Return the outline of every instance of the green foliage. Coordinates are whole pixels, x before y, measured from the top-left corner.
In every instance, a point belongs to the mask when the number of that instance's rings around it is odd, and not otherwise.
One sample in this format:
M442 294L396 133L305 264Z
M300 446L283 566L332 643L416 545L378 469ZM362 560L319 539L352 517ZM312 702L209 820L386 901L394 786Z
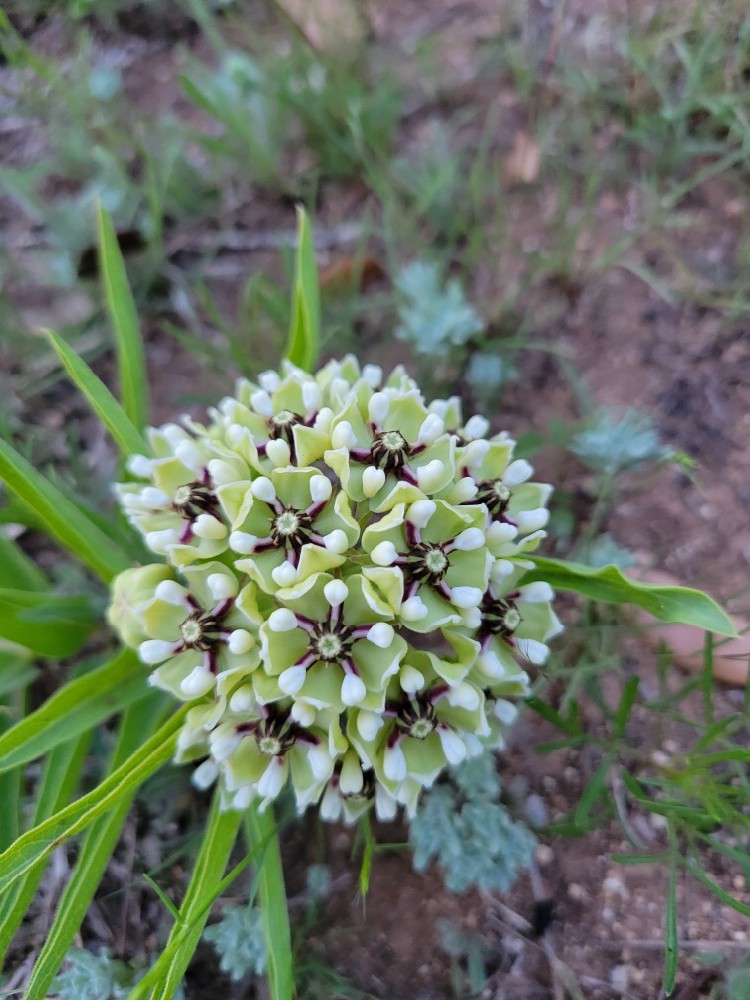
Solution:
M313 369L318 355L320 334L320 309L318 275L309 217L301 207L298 211L298 241L294 285L292 295L292 306L290 330L286 352L286 357L291 363L308 371Z
M474 887L489 891L506 892L520 872L530 866L536 841L532 833L520 823L513 820L500 801L500 785L492 755L484 754L459 766L451 772L450 781L437 785L424 796L410 825L409 838L414 851L414 866L420 872L434 859L443 870L446 887L458 893Z
M112 220L100 204L98 211L99 241L99 259L105 288L108 313L114 329L120 393L125 413L136 429L143 429L148 421L148 384L143 343L140 335L138 316ZM106 411L119 427L123 426L110 404ZM97 395L97 411L104 401L100 391ZM134 437L129 433L129 442Z
M120 448L124 456L136 453L143 454L147 449L145 440L105 385L67 343L55 331L45 331L67 374L85 397L101 422L108 430ZM136 370L123 377L126 382L138 377L137 370L138 360L136 356L132 356L132 360L123 358L124 368L128 368L130 364L136 366ZM140 404L134 398L131 402L131 409L140 410Z
M224 127L220 136L200 136L199 141L212 155L223 157L234 163L242 163L252 179L265 185L282 186L281 160L285 127L285 109L273 94L264 70L249 54L234 50L227 50L222 54L220 66L215 70L192 58L188 61L187 72L180 78L183 88L190 99Z
M522 584L543 579L555 588L577 592L594 600L618 604L635 604L662 621L687 623L728 636L736 635L733 623L719 605L704 593L688 588L636 582L624 576L616 566L606 566L600 569L577 563L532 556L535 568L523 577Z
M266 967L266 949L262 914L258 908L246 905L226 908L223 912L220 921L208 928L204 933L203 938L212 944L220 957L220 968L236 981L250 973L261 975Z
M446 356L457 347L463 347L484 329L484 322L473 307L467 302L460 282L454 278L444 283L437 265L421 261L414 261L405 267L396 277L395 284L400 297L398 312L400 324L396 330L396 336L410 344L417 353Z

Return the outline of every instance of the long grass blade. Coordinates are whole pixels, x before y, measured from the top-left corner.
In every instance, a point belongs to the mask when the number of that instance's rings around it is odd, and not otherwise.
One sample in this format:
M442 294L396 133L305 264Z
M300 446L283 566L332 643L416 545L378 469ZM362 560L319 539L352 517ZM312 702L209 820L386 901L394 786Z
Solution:
M31 972L24 1000L44 1000L51 984L83 920L118 841L137 790L133 788L129 794L123 796L112 811L91 825L82 842L75 868L64 890L43 947ZM161 700L153 691L150 705L131 707L123 716L117 742L110 764L109 773L116 771L141 744L145 736L153 732L161 707Z
M75 790L83 763L91 741L91 733L87 732L76 739L60 745L48 755L39 783L39 792L33 825L38 825L69 802ZM0 897L0 966L2 966L6 952L32 901L45 870L45 864L41 862L30 869L25 876L17 881L10 890Z
M245 828L249 848L262 843L266 844L261 865L258 872L259 888L259 902L262 914L267 951L267 963L271 1000L292 1000L294 992L294 977L290 927L277 824L272 809L261 812L254 804L246 811Z
M49 585L44 575L32 560L28 558L15 542L8 538L0 530L0 587L4 587L42 592L47 590Z
M49 857L56 848L88 827L101 816L114 809L123 798L140 785L170 759L175 749L178 732L189 706L185 705L167 721L153 737L147 741L116 770L91 791L19 837L12 847L0 855L0 893L12 885L37 863Z
M214 799L211 812L194 870L179 913L180 921L174 925L163 954L148 975L129 995L128 1000L171 1000L180 984L197 945L210 912L211 905L222 886L226 867L239 830L242 815L236 811L221 812L218 793Z
M109 216L99 203L98 210L99 249L101 273L103 277L108 311L114 327L118 370L122 403L129 420L140 430L148 424L148 385L143 346L135 304L129 284L115 229Z
M124 649L112 659L100 667L70 681L37 709L0 736L0 772L6 771L41 756L60 744L92 728L130 704L145 697L149 690L144 669L132 650Z
M137 453L144 453L148 451L148 447L143 437L108 388L86 363L55 331L46 329L45 333L70 379L82 393L93 411L109 432L119 447L124 457Z
M675 985L678 966L679 953L676 889L678 860L678 855L674 849L670 861L664 937L665 956L664 963L664 979L663 983L664 993L668 997L672 994Z
M290 330L285 354L288 360L299 367L308 371L312 370L316 362L319 350L320 304L318 274L311 229L309 218L303 209L298 208L298 244L295 269Z
M116 574L133 564L131 558L121 549L74 504L59 490L32 467L28 461L7 442L0 440L0 480L26 504L31 508L49 534L80 559L105 582L109 582Z

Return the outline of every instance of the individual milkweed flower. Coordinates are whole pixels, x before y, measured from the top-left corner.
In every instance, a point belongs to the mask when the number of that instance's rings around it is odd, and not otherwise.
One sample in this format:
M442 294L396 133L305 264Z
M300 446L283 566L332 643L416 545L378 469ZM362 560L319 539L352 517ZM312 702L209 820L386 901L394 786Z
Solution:
M255 632L261 620L255 599L255 587L250 583L240 590L236 576L220 563L209 563L198 567L189 567L184 570L187 587L172 579L165 579L157 584L150 599L141 605L138 613L145 639L138 644L139 656L145 664L156 667L151 676L151 683L170 691L183 700L192 700L214 690L218 677L250 673L259 664L259 651Z
M276 597L283 598L284 605L273 611L260 629L262 671L253 677L257 697L265 702L287 695L315 707L344 711L347 706L363 705L377 712L382 711L388 679L396 673L408 646L404 638L396 634L390 621L391 611L366 578L359 574L349 577L346 582L322 573L296 588L279 591Z
M392 820L396 815L398 807L397 801L385 787L377 781L374 770L370 767L364 767L356 751L350 749L343 758L338 760L320 801L320 814L324 820L335 822L341 819L349 825L356 823L370 808L374 807L377 818L383 821Z
M149 430L149 439L154 457L134 456L128 462L128 469L135 475L150 480L147 485L136 483L119 484L116 488L126 516L142 535L149 548L156 553L167 557L176 565L185 565L197 559L213 558L226 549L229 531L217 497L209 466L220 454L206 437L199 438L181 426L170 424L159 430Z
M286 373L281 376L274 372L262 373L257 384L244 378L237 381L236 397L227 397L212 414L213 420L212 434L220 434L227 445L241 453L248 463L262 474L271 469L291 463L306 466L319 459L330 444L328 428L333 413L324 406L321 389L313 377L287 365Z
M306 722L300 722L293 713L293 704L288 701L257 706L257 713L231 713L209 735L212 757L221 762L225 781L224 786L234 807L245 808L256 798L261 798L261 810L279 795L291 774L298 802L302 807L319 798L326 783L332 775L336 758L344 753L347 744L335 712L312 713Z
M359 538L359 523L353 518L346 494L338 489L334 492L331 480L314 468L293 468L276 469L267 477L257 477L249 486L248 494L235 517L229 541L230 548L242 558L235 558L235 568L244 572L269 594L303 581L314 574L333 570L346 562L346 554Z
M490 731L484 710L484 696L481 690L468 681L452 686L437 678L426 679L422 689L408 692L390 688L395 697L388 698L380 718L374 719L371 713L356 711L352 713L347 734L363 760L374 768L376 779L398 799L398 786L408 778L428 788L447 765L453 765L482 751L481 737L489 735Z
M285 362L280 372L265 372L211 409L205 426L191 419L148 432L152 455L134 457L129 470L143 481L118 487L123 508L152 551L172 564L129 569L114 582L110 621L152 670L151 681L191 704L178 739L177 760L198 762L192 781L201 788L217 781L225 808L242 808L257 798L265 808L290 782L300 811L317 801L325 818L353 822L369 808L390 819L401 806L412 816L422 789L431 785L446 766L502 744L517 699L528 693L528 667L541 665L560 626L551 606L552 590L542 582L523 584L531 553L544 537L550 486L533 482L529 463L513 458L514 442L505 434L490 435L489 421L477 414L464 421L458 398L427 402L402 368L390 374L347 357L310 375Z
M491 681L504 681L518 672L518 657L538 666L544 663L549 652L547 641L561 631L562 626L551 608L552 590L548 583L538 582L519 587L514 586L514 581L523 575L524 567L517 567L513 574L503 579L504 589L491 582L483 596L480 608L482 619L477 632L481 650L478 659L478 669Z
M366 529L363 535L363 547L375 565L393 567L403 578L402 602L398 610L401 620L416 632L428 632L440 627L475 621L475 613L489 580L492 557L486 548L484 535L485 511L479 506L463 509L450 506L442 501L420 499L407 506L400 502L379 520Z
M482 504L486 506L489 521L504 523L516 528L518 534L527 534L545 527L549 515L546 506L553 487L546 484L527 482L533 474L532 466L523 459L511 460L514 442L504 434L492 440L481 438L472 439L460 450L457 461L463 477L473 480L476 484L476 490L473 496L463 503Z
M352 398L336 417L331 426L331 447L324 455L325 462L338 476L345 491L355 501L367 500L372 511L384 511L401 502L413 502L445 488L455 476L455 438L445 433L443 422L438 415L429 412L415 390L387 389L370 394L365 408L361 399Z

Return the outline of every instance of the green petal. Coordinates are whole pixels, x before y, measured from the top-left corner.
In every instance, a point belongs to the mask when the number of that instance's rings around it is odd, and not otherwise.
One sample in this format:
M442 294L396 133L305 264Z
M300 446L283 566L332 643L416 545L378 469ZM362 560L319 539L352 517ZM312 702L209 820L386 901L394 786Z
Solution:
M368 604L374 609L385 608L389 616L398 614L403 601L404 589L404 580L402 572L396 567L363 567L362 574L369 586L362 589Z

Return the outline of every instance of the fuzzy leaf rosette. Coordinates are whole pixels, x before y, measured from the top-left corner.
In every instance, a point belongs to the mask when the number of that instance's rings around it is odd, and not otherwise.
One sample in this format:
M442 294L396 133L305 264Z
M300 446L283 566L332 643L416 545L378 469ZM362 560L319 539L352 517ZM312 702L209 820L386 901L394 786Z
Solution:
M115 580L108 619L151 670L151 683L192 704L178 741L178 761L201 761L192 778L202 788L218 780L226 808L244 808L257 798L264 809L291 782L299 811L317 802L324 819L354 821L373 804L379 818L392 818L400 804L412 815L422 788L429 787L446 766L502 745L504 732L516 713L513 700L528 690L526 663L541 664L560 625L551 607L552 589L544 582L518 585L530 563L525 557L544 537L550 486L533 482L530 464L513 458L514 441L505 433L489 436L489 421L477 415L464 422L458 398L426 403L416 383L398 368L385 380L380 369L345 357L311 375L289 364L237 384L235 396L223 399L202 425L189 418L148 431L151 455L132 457L127 467L137 481L117 486L123 510L150 550L165 561L127 570Z

